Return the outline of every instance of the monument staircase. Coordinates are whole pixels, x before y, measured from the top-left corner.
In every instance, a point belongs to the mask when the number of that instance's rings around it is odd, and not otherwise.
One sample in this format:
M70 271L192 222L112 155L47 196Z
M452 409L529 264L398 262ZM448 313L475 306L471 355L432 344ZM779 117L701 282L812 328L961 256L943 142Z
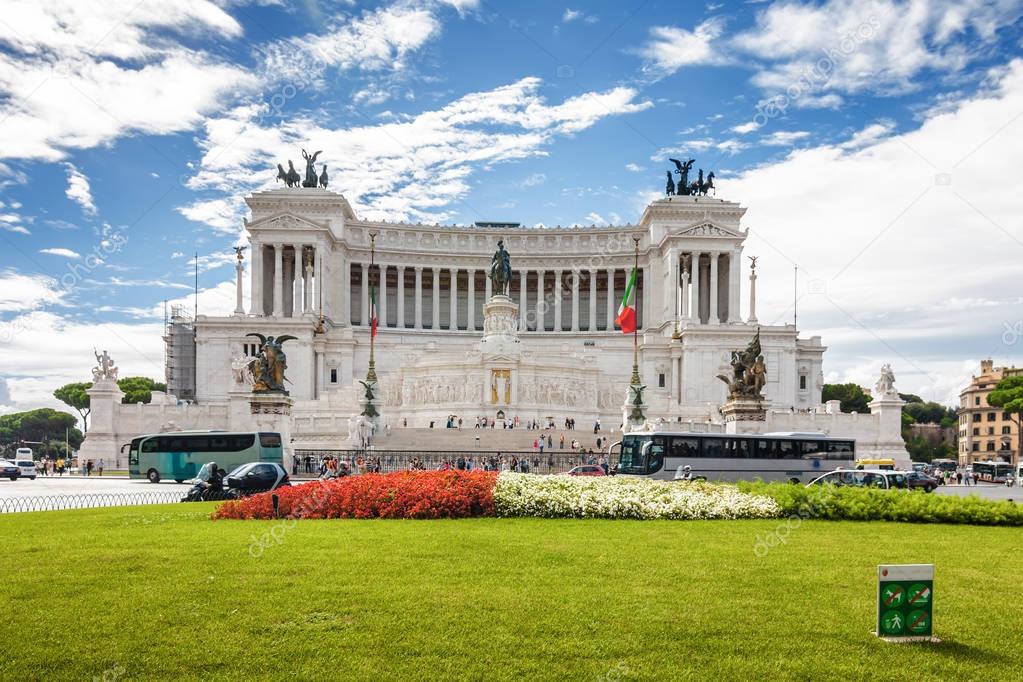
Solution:
M534 439L539 438L540 434L551 435L554 452L558 453L561 433L565 435L565 453L569 450L572 439L577 439L582 447L596 451L596 438L600 436L604 451L608 447L604 442L612 443L620 439L620 433L616 436L607 430L594 434L593 428L572 430L566 429L531 430L523 428L507 429L495 428L477 429L463 425L463 429L433 428L392 427L389 434L384 430L374 437L372 446L378 450L418 451L433 452L465 452L477 450L483 452L517 452L532 451ZM338 442L334 448L349 448L348 443Z

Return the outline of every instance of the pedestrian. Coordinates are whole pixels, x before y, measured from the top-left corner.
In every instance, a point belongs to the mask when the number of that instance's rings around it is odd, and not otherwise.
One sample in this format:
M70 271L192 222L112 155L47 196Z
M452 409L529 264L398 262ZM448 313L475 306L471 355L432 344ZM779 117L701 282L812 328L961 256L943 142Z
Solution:
M565 438L564 433L561 433L560 438L559 445L559 449L564 449L565 445Z
M86 465L86 477L91 476L92 471L94 465L92 460L87 460Z
M462 427L463 421L461 417L459 417L457 422L458 426L458 430L461 431Z
M101 478L103 476L104 468L104 459L102 458L101 457L98 463L98 474Z
M539 452L542 454L544 451L544 438L542 434L539 440Z
M293 459L292 475L297 475L298 471L300 457L296 454Z

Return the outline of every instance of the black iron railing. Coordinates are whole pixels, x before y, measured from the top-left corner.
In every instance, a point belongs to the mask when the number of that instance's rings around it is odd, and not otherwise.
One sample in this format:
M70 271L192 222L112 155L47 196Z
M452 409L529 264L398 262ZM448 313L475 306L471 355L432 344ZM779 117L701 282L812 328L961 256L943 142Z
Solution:
M82 494L29 496L10 498L0 498L0 514L7 513L64 510L179 503L186 496L183 491L158 491ZM225 492L208 493L204 496L203 501L220 501L234 498L233 494Z

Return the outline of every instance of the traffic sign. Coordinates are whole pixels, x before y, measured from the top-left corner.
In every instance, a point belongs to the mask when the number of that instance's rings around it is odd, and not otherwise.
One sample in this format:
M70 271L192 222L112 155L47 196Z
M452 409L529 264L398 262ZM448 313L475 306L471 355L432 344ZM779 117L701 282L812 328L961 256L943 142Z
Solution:
M910 564L906 565L878 565L877 603L877 635L887 640L899 642L908 641L933 640L932 619L934 566L930 564Z

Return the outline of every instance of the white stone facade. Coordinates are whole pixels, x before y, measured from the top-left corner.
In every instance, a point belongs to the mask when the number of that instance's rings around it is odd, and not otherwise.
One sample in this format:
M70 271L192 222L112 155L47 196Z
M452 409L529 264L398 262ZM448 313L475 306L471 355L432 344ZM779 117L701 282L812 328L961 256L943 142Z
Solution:
M744 207L712 197L674 196L650 203L637 225L569 228L463 227L358 221L343 196L316 188L263 191L246 199L253 216L245 223L251 240L251 311L225 318L200 317L196 322L197 401L202 404L224 403L235 386L230 359L254 351L248 332L299 337L286 345L297 436L321 434L316 416L357 410L358 380L366 375L369 350L369 290L376 285L379 325L375 355L385 422L423 426L452 414L470 418L494 415L498 409L522 419L575 417L580 423L618 424L632 365L632 337L617 330L613 324L635 257L634 239L639 239L639 361L651 418L716 420L727 389L715 376L727 370L730 351L746 346L757 328L742 318L741 257L746 233L740 224ZM774 408L809 410L820 402L823 351L819 336L800 340L793 325L760 327L769 380L764 393ZM480 350L486 301L490 300L489 262L499 238L505 240L514 272L508 296L518 307L518 353L507 357L484 357ZM490 389L495 374L510 383L510 400L496 401ZM375 234L375 266L370 267L370 234ZM322 311L326 333L314 333Z

